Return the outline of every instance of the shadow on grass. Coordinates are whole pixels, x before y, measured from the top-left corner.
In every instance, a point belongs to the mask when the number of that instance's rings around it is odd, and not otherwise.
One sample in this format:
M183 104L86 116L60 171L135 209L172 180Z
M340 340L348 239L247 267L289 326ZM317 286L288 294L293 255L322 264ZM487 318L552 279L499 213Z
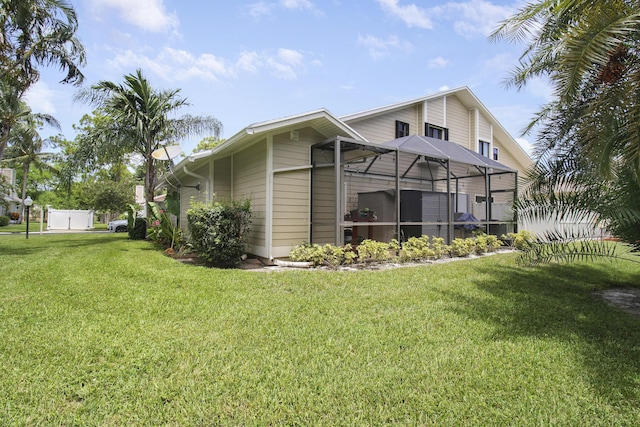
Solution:
M497 341L531 337L561 341L573 349L587 376L596 390L603 396L620 396L624 399L638 399L640 375L640 320L605 303L594 296L594 290L640 284L640 273L616 273L616 278L606 269L582 265L550 265L532 269L495 265L490 268L481 266L477 270L479 278L471 281L487 295L475 297L463 292L447 291L441 292L458 303L451 309L464 317L492 324L494 332L493 339Z
M68 234L54 234L36 235L32 236L28 239L24 236L8 236L9 238L0 238L0 257L35 255L39 253L49 253L57 250L71 248L87 247L119 241L128 240L128 236L114 233L104 234L93 234L72 233Z

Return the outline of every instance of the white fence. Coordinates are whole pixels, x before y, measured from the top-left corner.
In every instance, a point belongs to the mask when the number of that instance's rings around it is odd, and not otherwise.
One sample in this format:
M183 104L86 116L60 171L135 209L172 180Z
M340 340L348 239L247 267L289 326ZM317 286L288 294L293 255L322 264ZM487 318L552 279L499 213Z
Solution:
M51 209L48 210L48 215L47 230L85 230L93 228L93 211L87 210L65 210Z

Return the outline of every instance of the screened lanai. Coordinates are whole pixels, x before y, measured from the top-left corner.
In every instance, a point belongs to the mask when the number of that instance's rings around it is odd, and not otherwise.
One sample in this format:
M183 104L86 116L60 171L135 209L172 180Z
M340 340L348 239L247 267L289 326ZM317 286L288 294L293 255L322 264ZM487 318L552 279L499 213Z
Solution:
M342 245L346 243L359 244L364 238L387 242L394 238L404 242L411 237L424 235L444 238L448 244L456 237L469 237L475 229L499 236L518 229L511 206L517 194L517 171L453 142L415 135L411 135L381 144L366 143L341 137L333 138L312 147L311 220L311 243Z

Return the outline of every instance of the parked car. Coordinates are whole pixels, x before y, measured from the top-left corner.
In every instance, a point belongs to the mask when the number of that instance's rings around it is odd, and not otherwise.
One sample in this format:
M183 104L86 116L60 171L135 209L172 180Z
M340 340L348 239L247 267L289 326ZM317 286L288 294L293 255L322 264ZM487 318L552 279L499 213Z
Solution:
M111 232L127 232L128 225L128 221L125 219L121 219L123 220L118 220L112 221L108 223L108 231Z

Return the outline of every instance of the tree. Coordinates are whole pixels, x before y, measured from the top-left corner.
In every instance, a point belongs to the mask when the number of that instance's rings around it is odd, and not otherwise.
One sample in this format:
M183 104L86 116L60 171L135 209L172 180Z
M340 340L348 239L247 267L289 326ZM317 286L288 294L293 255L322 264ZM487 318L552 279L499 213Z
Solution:
M161 144L190 135L209 131L218 136L222 126L220 122L211 116L194 116L186 115L175 119L170 116L188 104L186 99L179 97L180 90L154 90L139 68L134 74L125 75L123 85L108 81L102 81L77 94L76 99L89 103L97 107L110 120L104 129L109 131L103 133L98 152L106 151L117 154L128 153L137 153L142 156L145 166L145 196L148 201L152 201L155 194L155 187L157 183L157 162L152 156L153 151L159 148Z
M61 82L76 84L81 83L84 77L79 68L85 61L85 54L83 46L75 36L78 25L77 16L69 2L62 0L0 0L0 160L2 159L13 123L12 118L19 113L17 109L27 90L39 80L40 74L37 67L55 65L67 74Z
M493 39L525 43L525 50L506 84L521 89L535 77L547 78L554 89L554 100L543 106L526 131L537 130L536 163L529 176L531 182L518 204L519 214L530 219L549 217L560 219L590 215L596 220L610 223L609 228L634 243L640 241L640 207L634 197L640 184L640 68L640 51L637 46L640 35L640 3L621 0L545 0L528 4L504 22L492 35Z
M213 149L225 142L225 139L221 139L217 137L209 136L202 139L197 145L192 152L195 153Z
M57 121L52 116L30 114L13 127L9 139L12 143L9 151L10 155L6 160L22 168L22 191L21 198L24 202L26 196L28 179L30 168L34 166L41 169L46 169L55 170L55 168L47 163L54 156L50 153L42 153L44 142L39 134L38 129L42 123L42 120L46 119L48 123L59 128ZM24 203L22 208L24 213Z

